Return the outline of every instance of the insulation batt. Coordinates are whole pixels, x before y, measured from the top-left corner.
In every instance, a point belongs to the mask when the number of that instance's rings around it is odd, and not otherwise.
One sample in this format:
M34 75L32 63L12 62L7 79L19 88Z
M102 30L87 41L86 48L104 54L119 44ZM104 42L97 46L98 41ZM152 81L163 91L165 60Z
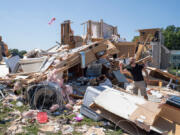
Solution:
M57 73L57 70L55 69L51 71L50 71L48 75L47 76L47 81L49 81L57 83L62 89L61 93L64 98L65 102L67 103L66 106L68 108L72 108L73 103L74 104L70 97L70 94L74 93L73 92L73 90L71 86L70 85L66 85L65 86L64 81L62 77L63 74L61 73Z

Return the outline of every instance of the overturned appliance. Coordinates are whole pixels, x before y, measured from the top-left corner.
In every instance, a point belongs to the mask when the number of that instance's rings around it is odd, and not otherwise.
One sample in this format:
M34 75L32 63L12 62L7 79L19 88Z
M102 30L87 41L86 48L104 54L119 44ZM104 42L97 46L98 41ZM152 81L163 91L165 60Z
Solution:
M42 82L42 83L35 85L30 86L28 89L28 101L30 105L33 109L37 109L41 110L43 109L47 109L49 110L52 105L57 104L58 104L60 108L63 108L64 106L64 100L62 95L61 92L62 89L60 88L58 84L51 82Z

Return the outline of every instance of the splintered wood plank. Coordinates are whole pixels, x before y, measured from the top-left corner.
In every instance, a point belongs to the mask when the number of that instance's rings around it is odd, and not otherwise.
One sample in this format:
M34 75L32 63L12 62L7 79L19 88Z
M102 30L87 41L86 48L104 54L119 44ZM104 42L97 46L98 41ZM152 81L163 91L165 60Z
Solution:
M178 80L178 84L180 84L180 77L173 75L167 72L164 72L159 69L152 67L148 67L146 68L152 72L155 72L154 76L156 77L157 76L161 77L162 79L163 77L167 79L165 80L168 80L173 79L174 81ZM151 75L153 75L152 73Z
M136 63L141 64L142 64L148 61L152 61L152 56L148 56L144 58L137 61L136 62Z
M144 45L140 44L138 47L138 49L136 53L136 60L140 60L139 59L141 56L142 52L144 48Z

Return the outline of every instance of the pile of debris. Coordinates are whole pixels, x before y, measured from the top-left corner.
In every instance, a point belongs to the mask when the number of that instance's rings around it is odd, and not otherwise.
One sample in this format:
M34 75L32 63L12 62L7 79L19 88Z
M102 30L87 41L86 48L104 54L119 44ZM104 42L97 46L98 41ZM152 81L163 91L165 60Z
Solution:
M19 133L23 132L23 127L28 123L40 124L39 130L45 132L51 132L56 133L60 131L64 134L71 134L79 129L72 125L75 123L82 122L85 116L96 121L109 121L114 123L114 128L119 127L125 132L131 134L151 134L155 133L164 134L176 134L180 133L180 108L179 104L180 98L180 94L178 91L180 82L180 78L169 73L159 69L159 58L153 50L156 45L151 45L151 42L154 43L160 42L159 29L141 30L140 33L147 33L141 35L139 41L135 42L128 42L120 40L120 37L117 32L117 27L112 26L105 23L101 20L100 22L96 22L90 21L83 23L87 28L87 32L84 37L74 36L73 31L70 26L71 21L66 21L61 24L61 43L47 50L36 49L28 52L22 60L17 56L6 58L1 63L0 68L3 72L0 78L0 90L2 106L12 109L15 105L17 109L27 106L26 110L16 111L12 118L13 124L5 130L9 133ZM136 57L136 63L142 63L146 64L150 79L147 84L148 101L136 95L132 94L132 85L133 79L131 75L120 73L119 66L119 61L128 66L130 57ZM91 127L84 127L88 125L83 125L84 130L80 129L82 134L96 134L101 135L105 133L103 128ZM71 114L75 118L62 117ZM6 123L0 116L0 121ZM62 116L61 119L55 116Z

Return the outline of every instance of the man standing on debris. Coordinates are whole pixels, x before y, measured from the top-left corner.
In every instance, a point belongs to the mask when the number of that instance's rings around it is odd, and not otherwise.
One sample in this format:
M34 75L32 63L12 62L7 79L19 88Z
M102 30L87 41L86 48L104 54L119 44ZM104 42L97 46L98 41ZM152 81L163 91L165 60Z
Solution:
M123 73L128 73L129 75L129 72L132 76L134 81L133 84L134 82L133 93L137 95L138 95L138 89L140 89L141 95L144 96L144 99L148 100L148 98L146 90L146 84L144 80L144 78L142 74L142 71L144 71L148 80L149 76L148 78L148 72L145 70L144 65L141 65L136 63L134 58L130 58L130 64L125 68L127 69L123 69L123 64L121 63L119 64L120 68L120 72Z

